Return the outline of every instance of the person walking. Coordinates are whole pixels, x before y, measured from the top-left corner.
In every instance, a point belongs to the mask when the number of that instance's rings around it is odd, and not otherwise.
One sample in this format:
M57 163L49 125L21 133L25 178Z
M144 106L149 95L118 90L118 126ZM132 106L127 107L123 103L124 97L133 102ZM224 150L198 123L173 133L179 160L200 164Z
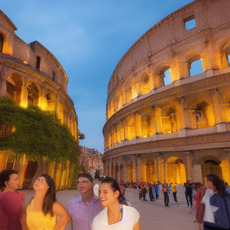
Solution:
M184 184L185 190L185 195L187 203L188 208L190 206L192 209L193 205L193 197L192 195L193 191L193 187L191 179L188 179L186 183Z
M92 230L109 230L107 229L114 230L140 230L140 214L135 208L128 206L121 194L120 188L116 180L110 177L105 177L102 182L99 188L99 195L101 203L104 208L94 219L92 225Z
M25 197L23 193L19 191L17 191L19 187L19 181L18 172L15 170L3 170L0 174L0 189L3 193L0 193L0 229L3 230L28 230L26 223L25 201Z
M177 192L176 183L177 182L171 184L171 185L173 196L175 202L178 202L177 197Z
M168 189L168 185L166 181L165 180L162 186L162 191L164 195L164 203L167 208L169 205L169 200Z
M198 225L198 230L201 230L202 228L203 219L205 206L201 202L205 194L206 187L205 189L205 187L202 183L198 182L194 184L194 189L196 192L196 194L194 196L194 202L193 206L189 212L191 214L196 208L196 221Z
M94 184L93 183L93 179L91 175L87 173L82 173L84 174L79 174L77 178L77 188L80 193L80 195L67 202L67 209L71 217L72 229L73 230L91 230L91 225L94 218L102 209L102 206L98 197L94 194L93 189Z
M65 208L57 201L56 196L56 190L54 182L52 177L47 174L43 174L36 179L33 185L33 190L34 188L35 193L34 197L30 200L29 204L26 209L27 217L27 224L29 230L40 230L44 229L49 230L63 230L65 226L69 221L70 217ZM57 216L59 217L57 220Z

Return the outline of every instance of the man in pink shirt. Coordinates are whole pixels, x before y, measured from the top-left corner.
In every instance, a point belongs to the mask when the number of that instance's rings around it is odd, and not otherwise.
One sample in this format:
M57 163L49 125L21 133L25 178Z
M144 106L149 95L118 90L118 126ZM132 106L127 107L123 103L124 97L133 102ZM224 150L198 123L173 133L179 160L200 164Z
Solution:
M75 230L90 230L92 222L95 216L103 209L101 205L100 201L98 197L94 195L93 188L94 185L92 176L89 174L85 173L83 174L79 174L77 180L77 188L81 195L76 197L69 201L68 200L67 207L68 213L70 214L72 221L72 229Z

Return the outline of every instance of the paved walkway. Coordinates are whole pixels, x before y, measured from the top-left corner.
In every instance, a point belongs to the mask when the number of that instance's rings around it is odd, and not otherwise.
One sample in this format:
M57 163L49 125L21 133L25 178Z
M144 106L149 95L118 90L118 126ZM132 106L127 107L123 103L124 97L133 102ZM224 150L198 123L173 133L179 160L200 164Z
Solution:
M187 214L189 210L186 203L184 193L184 189L181 185L178 189L178 203L175 203L170 196L170 202L169 207L165 207L163 202L163 198L162 193L159 200L151 202L149 201L145 201L139 200L138 195L138 190L126 189L126 198L131 202L132 206L136 208L139 212L141 216L140 222L141 226L141 230L195 230L198 228L194 222L195 218L195 211L193 215ZM79 194L77 190L70 190L66 191L60 191L57 193L57 197L60 203L62 203L64 207L68 200L72 199L75 196ZM24 191L26 198L26 202L27 204L33 195L33 191L31 190ZM64 230L71 230L70 224L68 224ZM147 199L149 199L147 192Z

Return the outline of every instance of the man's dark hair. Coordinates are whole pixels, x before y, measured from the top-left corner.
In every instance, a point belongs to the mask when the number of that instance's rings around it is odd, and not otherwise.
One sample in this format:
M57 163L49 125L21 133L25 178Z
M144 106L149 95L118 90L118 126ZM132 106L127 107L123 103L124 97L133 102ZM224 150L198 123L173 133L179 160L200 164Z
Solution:
M88 179L89 179L89 181L93 182L93 177L88 173L81 173L83 174L79 174L77 178L77 181L80 177L84 177Z

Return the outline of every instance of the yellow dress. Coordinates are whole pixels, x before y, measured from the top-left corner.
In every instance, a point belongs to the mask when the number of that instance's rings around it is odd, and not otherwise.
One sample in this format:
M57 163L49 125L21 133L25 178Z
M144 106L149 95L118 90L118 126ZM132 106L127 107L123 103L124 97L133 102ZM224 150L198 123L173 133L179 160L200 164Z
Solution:
M26 217L27 225L29 230L53 230L55 226L56 222L56 215L52 216L52 218L50 214L48 214L45 216L42 211L33 211L31 210L31 206L30 204L27 208L27 219Z

